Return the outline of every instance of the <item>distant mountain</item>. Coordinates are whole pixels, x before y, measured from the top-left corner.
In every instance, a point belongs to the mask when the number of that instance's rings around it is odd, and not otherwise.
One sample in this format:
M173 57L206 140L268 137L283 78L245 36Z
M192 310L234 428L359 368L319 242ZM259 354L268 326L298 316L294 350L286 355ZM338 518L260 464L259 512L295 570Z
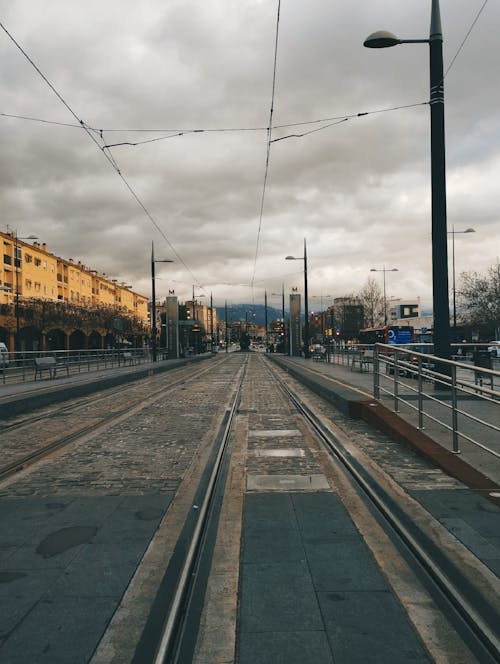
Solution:
M265 325L265 306L260 304L259 305L241 304L235 304L227 306L227 313L228 321L241 321L261 325ZM282 308L278 309L273 307L267 306L267 312L268 322L282 318ZM216 307L218 321L219 320L225 321L225 307ZM287 315L286 310L284 315Z

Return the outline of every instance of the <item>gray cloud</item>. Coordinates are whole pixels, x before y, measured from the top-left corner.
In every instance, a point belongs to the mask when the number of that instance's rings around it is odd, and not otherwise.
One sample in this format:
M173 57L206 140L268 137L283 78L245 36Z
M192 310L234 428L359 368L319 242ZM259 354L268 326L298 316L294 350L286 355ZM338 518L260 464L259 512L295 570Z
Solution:
M431 298L429 110L427 105L355 118L301 138L290 138L272 144L265 204L256 263L255 257L266 152L266 132L195 133L137 146L111 149L120 169L161 228L163 236L140 209L116 173L84 131L1 117L3 156L0 173L3 224L40 236L52 252L74 259L130 283L139 291L149 293L149 256L152 240L159 256L174 258L166 236L189 269L180 262L162 267L157 292L164 295L173 286L181 296L189 296L194 281L213 291L216 301L262 299L262 290L277 291L301 284L301 264L283 261L287 254L300 255L304 236L308 240L311 294L342 295L360 290L372 267L391 265L401 270L387 285L392 296ZM154 139L159 134L109 131L120 128L196 129L267 126L269 116L277 3L259 0L149 1L141 3L91 0L83 5L54 0L49 3L21 0L4 8L4 23L82 120L103 132L105 143ZM285 0L281 5L274 111L274 125L347 115L428 101L428 48L414 45L376 51L364 49L361 42L371 32L384 27L408 38L427 36L431 3L402 3L392 0L339 2ZM498 181L500 168L496 36L500 7L490 1L445 80L449 225L476 228L477 232L456 240L458 270L484 270L498 259ZM3 32L0 36L2 112L72 123L74 119ZM441 0L446 66L451 60L483 3L479 0ZM274 139L321 125L273 129ZM254 278L254 291L245 286Z

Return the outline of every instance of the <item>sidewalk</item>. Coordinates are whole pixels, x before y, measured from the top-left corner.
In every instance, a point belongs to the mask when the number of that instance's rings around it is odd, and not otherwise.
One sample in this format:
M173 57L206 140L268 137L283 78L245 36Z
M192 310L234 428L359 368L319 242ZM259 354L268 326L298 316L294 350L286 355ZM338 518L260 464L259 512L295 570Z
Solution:
M274 355L274 360L292 372L298 374L313 389L330 400L345 413L363 419L396 437L402 442L418 449L470 486L479 481L483 491L495 492L500 490L500 459L460 437L460 454L453 454L453 433L441 424L425 417L423 430L418 430L418 413L404 403L399 403L399 413L395 412L394 397L382 394L378 403L373 397L374 372L354 370L344 365ZM459 410L470 414L477 420L471 420L459 414L458 425L459 431L500 454L500 440L496 432L485 427L481 422L500 424L500 403L486 402L471 395L464 395L458 399ZM443 404L428 399L424 400L424 412L451 427L451 398L448 393L438 392L429 384L425 389L430 398L442 398ZM417 397L410 388L416 389L416 381L401 379L411 387L400 386L400 396L417 409L418 404ZM394 380L393 376L387 376L388 382L384 381L385 389ZM467 467L476 472L467 472ZM486 482L481 481L483 475Z

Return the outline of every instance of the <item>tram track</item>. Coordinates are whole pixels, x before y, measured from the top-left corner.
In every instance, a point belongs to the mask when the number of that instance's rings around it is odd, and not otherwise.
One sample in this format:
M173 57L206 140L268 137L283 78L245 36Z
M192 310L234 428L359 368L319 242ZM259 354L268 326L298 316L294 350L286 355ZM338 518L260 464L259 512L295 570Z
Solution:
M54 452L59 450L85 436L96 432L102 428L107 427L130 413L151 403L179 387L197 379L215 367L211 366L202 368L197 367L195 372L192 366L175 368L169 376L169 382L165 386L165 377L160 376L156 377L156 381L161 383L160 387L144 396L135 397L123 407L116 410L105 412L98 417L98 421L81 426L71 433L57 437L49 443L17 457L9 462L0 466L0 482L8 479L47 457ZM2 434L12 434L17 435L22 432L28 440L36 437L37 430L43 427L44 423L49 424L55 418L67 415L76 418L85 410L98 405L100 410L105 410L102 405L104 401L118 397L122 400L137 391L137 384L133 383L126 387L110 388L86 398L71 399L72 403L56 408L51 408L43 413L31 416L2 427ZM172 376L174 372L182 374L178 377ZM3 454L7 453L4 445ZM218 360L218 364L225 360Z
M229 462L229 439L240 400L248 362L245 358L238 380L216 433L210 458L199 484L195 497L195 509L188 514L173 554L161 582L147 622L132 661L137 664L148 661L158 664L171 664L192 661L210 566L222 504Z
M399 549L403 548L408 557L419 569L434 595L439 595L451 616L451 622L459 624L460 633L467 634L466 640L479 655L478 662L500 662L500 642L498 632L500 617L494 590L488 583L488 579L481 585L477 576L471 576L471 570L464 570L463 559L452 550L441 547L443 542L433 538L434 533L427 533L410 512L406 511L401 495L391 495L391 491L360 460L347 449L348 435L331 421L325 422L322 414L306 403L290 383L290 379L284 380L284 373L268 362L268 369L282 391L320 439L327 450L338 462L382 520L384 528Z

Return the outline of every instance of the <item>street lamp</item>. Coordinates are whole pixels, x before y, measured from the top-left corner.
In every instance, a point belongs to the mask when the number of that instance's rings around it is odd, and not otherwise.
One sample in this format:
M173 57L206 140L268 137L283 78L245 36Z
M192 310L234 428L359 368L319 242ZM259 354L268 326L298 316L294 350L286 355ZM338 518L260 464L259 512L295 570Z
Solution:
M14 233L14 257L15 283L15 287L16 291L15 296L15 306L16 332L14 342L14 350L18 352L19 348L20 323L19 302L19 270L21 266L21 260L20 255L18 258L18 240L35 240L39 237L30 234L29 236L22 237L18 237L17 230Z
M387 309L386 286L386 272L394 272L399 270L396 268L386 269L385 266L381 269L370 268L370 272L383 272L383 287L384 309L384 325L387 325Z
M175 261L169 259L155 260L154 255L154 242L152 242L151 257L151 269L152 291L151 320L151 331L152 337L151 341L152 355L152 361L157 362L157 349L156 304L155 277L155 263L171 263Z
M452 280L453 288L452 286L453 296L453 328L456 333L457 322L456 307L456 293L455 270L455 235L458 234L474 233L475 229L471 228L461 231L456 231L454 225L452 227L453 230L447 233L452 235Z
M407 43L428 43L430 55L430 105L431 127L431 172L432 194L432 256L433 278L434 342L435 355L449 360L450 354L450 330L447 254L446 176L445 167L444 97L442 44L443 40L440 15L439 0L432 0L429 39L402 40L390 32L380 31L372 34L364 41L364 46L371 48L385 48Z
M285 260L304 260L304 298L305 314L304 337L304 356L306 359L309 358L309 322L308 299L307 265L307 259L306 240L304 237L304 253L303 257L286 256Z

